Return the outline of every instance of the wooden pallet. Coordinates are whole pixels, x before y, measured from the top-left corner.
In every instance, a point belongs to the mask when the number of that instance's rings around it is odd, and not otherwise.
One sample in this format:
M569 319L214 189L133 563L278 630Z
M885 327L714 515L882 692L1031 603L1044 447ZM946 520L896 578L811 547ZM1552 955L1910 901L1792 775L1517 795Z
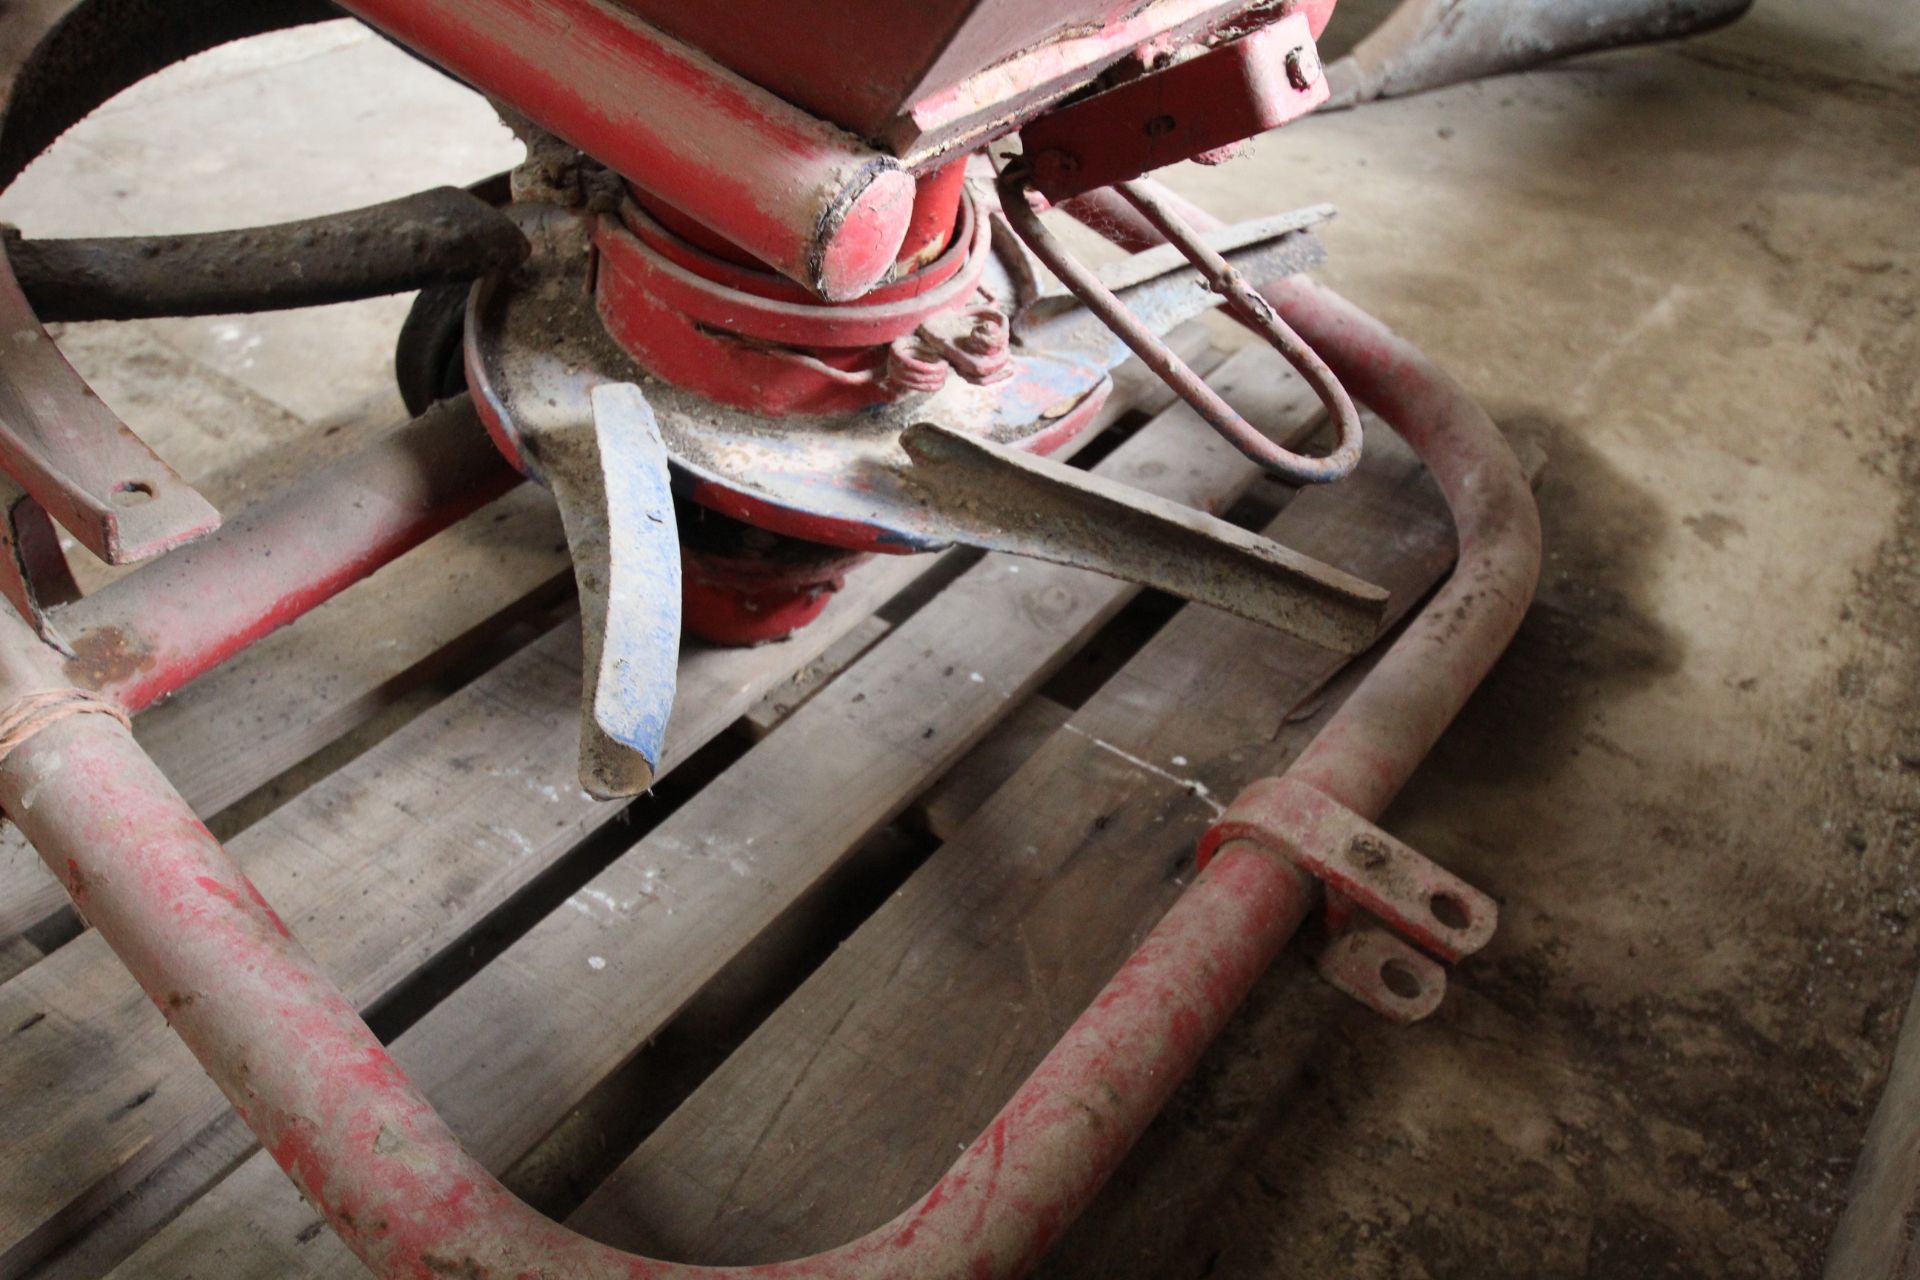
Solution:
M535 1204L619 1244L697 1260L746 1263L827 1247L879 1223L920 1193L985 1122L1181 888L1197 836L1244 783L1285 766L1355 676L1329 655L1260 628L1085 573L990 554L878 561L857 573L823 619L789 642L752 651L688 649L661 788L633 806L593 803L574 782L579 640L557 521L540 493L517 492L142 718L137 732L323 965L362 1006L465 1141ZM362 1272L250 1138L107 949L82 928L17 842L0 864L0 1277L352 1277ZM1101 473L1266 527L1273 536L1390 588L1397 617L1435 585L1453 554L1443 508L1411 456L1381 432L1355 481L1292 499L1136 375L1108 413L1133 432L1095 464ZM1311 425L1312 400L1269 353L1222 357L1196 328L1180 345L1259 421Z

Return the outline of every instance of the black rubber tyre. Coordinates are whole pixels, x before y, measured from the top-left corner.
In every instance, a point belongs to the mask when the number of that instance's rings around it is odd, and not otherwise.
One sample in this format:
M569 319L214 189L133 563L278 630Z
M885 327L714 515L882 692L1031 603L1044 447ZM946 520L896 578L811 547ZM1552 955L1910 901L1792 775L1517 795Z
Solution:
M401 329L396 346L395 367L398 386L408 412L417 417L437 401L461 394L468 388L463 355L465 315L472 286L462 284L438 286L420 291Z

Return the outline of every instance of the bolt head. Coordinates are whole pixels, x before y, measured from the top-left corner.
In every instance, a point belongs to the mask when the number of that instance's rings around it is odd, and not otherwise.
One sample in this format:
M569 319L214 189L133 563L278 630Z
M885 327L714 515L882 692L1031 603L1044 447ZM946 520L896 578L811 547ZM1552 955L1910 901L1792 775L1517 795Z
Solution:
M1285 59L1285 66L1290 85L1297 91L1304 92L1310 90L1321 79L1323 72L1317 49L1311 45L1304 45L1289 51Z
M1034 175L1043 182L1071 177L1081 168L1080 158L1073 153L1055 148L1043 151L1032 160Z

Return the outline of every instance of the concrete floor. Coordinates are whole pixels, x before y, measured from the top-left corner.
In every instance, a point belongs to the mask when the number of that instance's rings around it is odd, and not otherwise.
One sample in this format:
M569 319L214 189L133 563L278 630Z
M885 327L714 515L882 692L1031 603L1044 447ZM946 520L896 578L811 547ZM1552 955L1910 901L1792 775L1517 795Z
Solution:
M1920 635L1920 327L1920 10L1859 0L1812 6L1769 0L1741 26L1681 48L1632 52L1308 122L1262 141L1251 158L1173 178L1228 217L1330 199L1340 205L1326 276L1442 359L1509 428L1542 438L1553 461L1542 493L1550 556L1539 605L1507 660L1391 816L1387 825L1504 901L1503 930L1428 1025L1391 1030L1284 962L1109 1195L1047 1268L1054 1276L1792 1277L1816 1275L1920 956L1920 675L1913 636ZM0 215L39 233L208 228L323 211L492 171L515 153L483 104L345 26L220 53L115 105L0 200ZM70 329L64 340L105 398L231 508L248 500L217 479L244 453L297 444L299 459L325 454L397 412L386 366L403 301L291 316Z

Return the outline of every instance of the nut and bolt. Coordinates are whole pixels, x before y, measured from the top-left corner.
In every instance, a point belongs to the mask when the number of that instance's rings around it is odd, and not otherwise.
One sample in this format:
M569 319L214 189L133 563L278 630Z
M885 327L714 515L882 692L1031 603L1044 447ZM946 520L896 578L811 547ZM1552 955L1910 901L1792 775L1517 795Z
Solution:
M1310 90L1321 78L1324 71L1315 46L1305 45L1290 50L1285 57L1285 66L1289 82L1296 91L1304 92Z
M952 370L939 351L920 333L913 333L896 340L889 349L883 385L893 393L931 393L939 390L945 383Z
M957 339L955 345L962 351L973 356L992 356L1007 351L1009 344L1009 328L1007 316L996 309L983 307L971 310L968 315L971 325L968 331Z
M1044 151L1034 157L1031 163L1034 176L1043 184L1069 179L1080 170L1081 164L1079 157L1073 153L1055 148Z
M1010 326L1007 316L995 307L983 305L937 315L922 326L916 333L895 343L889 359L889 385L906 390L936 390L950 370L976 386L993 383L1011 376Z

